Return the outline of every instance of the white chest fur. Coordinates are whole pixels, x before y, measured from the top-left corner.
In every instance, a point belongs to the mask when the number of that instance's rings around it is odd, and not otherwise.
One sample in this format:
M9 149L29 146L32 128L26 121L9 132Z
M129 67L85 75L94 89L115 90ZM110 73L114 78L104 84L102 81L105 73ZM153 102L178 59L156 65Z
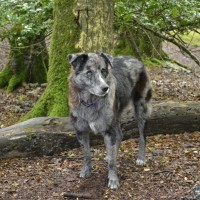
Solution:
M98 131L95 125L95 122L90 122L89 125L91 130L96 134L98 134Z

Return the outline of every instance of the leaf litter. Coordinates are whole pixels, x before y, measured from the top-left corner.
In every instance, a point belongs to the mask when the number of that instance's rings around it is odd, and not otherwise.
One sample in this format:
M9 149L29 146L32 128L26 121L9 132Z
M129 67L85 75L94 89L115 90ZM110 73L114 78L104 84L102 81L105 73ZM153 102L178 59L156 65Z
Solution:
M14 199L19 200L41 200L84 199L91 198L89 199L128 200L163 200L188 200L197 199L198 189L200 186L200 132L188 133L170 135L159 135L147 137L147 162L145 167L139 167L135 165L138 149L138 139L131 139L122 142L118 157L118 170L120 181L120 186L119 190L111 190L107 188L107 164L104 158L106 154L104 145L92 147L92 156L93 169L91 177L84 179L79 178L79 171L82 164L83 156L80 148L67 151L51 156L19 158L0 160L0 200L10 200ZM172 100L183 101L200 101L199 93L200 83L199 77L191 73L177 72L164 68L159 69L150 69L150 73L154 91L154 101ZM21 87L11 94L7 94L5 90L0 90L0 127L2 128L11 125L16 122L31 109L44 90L45 86L28 84Z
M163 199L195 199L195 190L200 184L200 148L199 131L193 133L189 133L170 135L163 135L151 136L147 138L147 163L145 167L139 167L135 165L135 161L138 150L138 139L131 139L122 142L118 157L118 170L120 181L120 186L119 190L111 190L107 188L107 164L104 158L106 154L105 149L103 145L92 147L92 157L93 169L91 177L84 179L79 178L79 171L82 164L82 153L80 148L71 150L52 156L6 159L0 161L0 199L11 199L24 200L29 199L33 200L44 199L83 199L90 197L93 199L128 199L134 199L141 200L152 199L156 200ZM72 193L74 196L66 196Z

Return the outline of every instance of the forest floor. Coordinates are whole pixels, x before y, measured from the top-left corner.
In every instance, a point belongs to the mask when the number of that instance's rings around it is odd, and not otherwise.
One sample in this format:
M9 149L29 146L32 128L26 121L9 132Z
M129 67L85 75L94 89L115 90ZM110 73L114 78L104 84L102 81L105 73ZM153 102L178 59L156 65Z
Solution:
M26 199L36 200L86 199L132 200L187 200L200 199L200 132L188 133L159 135L147 137L147 164L143 167L139 167L135 165L135 161L138 149L138 139L131 139L122 142L119 153L118 160L118 170L120 181L120 188L117 190L111 190L107 188L107 165L104 160L105 154L105 149L103 145L92 147L92 153L93 169L91 177L84 179L79 178L79 172L82 162L82 154L80 148L69 150L52 156L17 158L0 160L0 200L28 200ZM164 101L168 100L183 101L200 101L200 71L195 64L191 64L197 74L174 70L170 68L162 67L153 68L148 67L152 80L154 95L153 101ZM19 88L14 92L9 94L4 90L0 89L0 127L2 128L14 124L31 109L37 100L45 89L45 85L29 84ZM183 56L175 47L169 45L165 45L165 50L173 57L187 64L192 62ZM200 51L198 56L200 57Z

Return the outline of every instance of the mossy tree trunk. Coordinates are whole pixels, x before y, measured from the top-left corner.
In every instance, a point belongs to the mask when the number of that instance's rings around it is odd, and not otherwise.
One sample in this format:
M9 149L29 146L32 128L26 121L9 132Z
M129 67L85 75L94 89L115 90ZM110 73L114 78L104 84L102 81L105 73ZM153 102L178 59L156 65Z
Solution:
M75 17L73 13L73 9L75 5L75 0L54 0L54 20L53 31L51 37L50 49L49 62L49 70L47 74L47 81L48 85L45 91L33 108L22 120L35 117L44 116L63 116L68 113L67 100L67 76L69 72L70 67L67 63L67 55L70 52L77 51L74 44L78 41L79 37L79 29L80 29L75 21Z
M7 92L12 92L16 87L20 85L24 82L29 83L36 83L34 82L42 83L46 82L47 69L48 65L48 54L46 46L44 39L44 36L37 36L28 40L30 41L26 43L24 47L20 48L16 46L15 41L9 41L10 47L9 60L7 64L5 66L0 74L0 88L7 87Z
M98 51L104 51L110 53L113 51L113 28L112 30L114 11L114 3L110 0L92 0L87 2L84 0L54 0L54 19L53 32L51 37L50 54L50 63L47 77L48 85L45 91L34 107L22 120L24 120L35 117L44 116L66 116L69 112L67 101L68 87L67 78L71 68L66 59L68 54L83 51L87 52Z

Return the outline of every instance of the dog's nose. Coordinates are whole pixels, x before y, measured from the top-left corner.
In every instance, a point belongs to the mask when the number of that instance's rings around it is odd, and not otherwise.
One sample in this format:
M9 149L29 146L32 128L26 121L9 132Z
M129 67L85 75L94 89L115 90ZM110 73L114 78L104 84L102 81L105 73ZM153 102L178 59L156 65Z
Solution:
M102 88L103 93L104 92L107 92L109 88L110 87L106 87Z

